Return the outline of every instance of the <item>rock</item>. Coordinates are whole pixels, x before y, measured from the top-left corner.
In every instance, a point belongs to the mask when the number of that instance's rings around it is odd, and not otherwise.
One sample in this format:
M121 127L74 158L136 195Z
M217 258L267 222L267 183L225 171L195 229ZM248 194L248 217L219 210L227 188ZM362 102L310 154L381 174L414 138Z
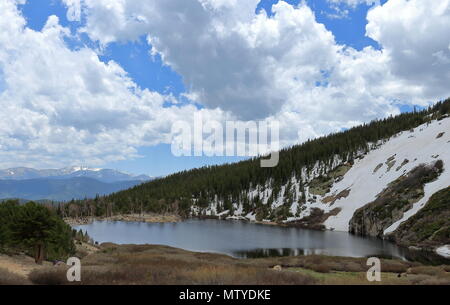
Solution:
M349 224L349 232L357 235L379 237L383 237L385 230L395 223L403 218L405 212L411 209L424 195L424 185L429 182L437 178L441 172L438 165L439 161L429 165L419 165L412 170L406 175L399 178L393 182L377 196L377 199L356 210Z

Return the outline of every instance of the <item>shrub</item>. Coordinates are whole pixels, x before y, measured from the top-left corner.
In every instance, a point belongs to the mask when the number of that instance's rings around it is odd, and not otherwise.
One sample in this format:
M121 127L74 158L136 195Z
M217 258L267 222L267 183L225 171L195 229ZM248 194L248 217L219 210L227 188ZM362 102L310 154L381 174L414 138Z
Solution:
M409 269L409 273L414 274L421 274L433 276L439 276L445 274L445 270L443 268L434 266L419 266L417 267L413 267Z
M400 273L404 273L408 271L409 265L405 263L400 262L391 260L383 260L381 266L383 272Z
M329 265L325 264L319 264L317 265L312 265L311 264L310 269L316 272L323 273L327 273L331 272L331 269Z
M30 273L29 278L33 284L40 285L65 285L69 283L67 279L67 268L47 268L35 270Z

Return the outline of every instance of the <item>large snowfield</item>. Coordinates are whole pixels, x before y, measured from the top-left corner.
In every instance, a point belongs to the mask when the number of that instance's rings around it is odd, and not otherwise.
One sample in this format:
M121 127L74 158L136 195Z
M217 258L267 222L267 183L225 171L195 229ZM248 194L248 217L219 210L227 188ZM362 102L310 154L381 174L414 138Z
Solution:
M342 231L349 231L349 222L356 210L373 201L390 183L420 164L429 164L438 160L444 160L444 171L437 180L425 185L425 195L412 209L405 213L404 217L395 223L384 232L388 233L394 231L400 224L418 212L435 192L450 186L450 118L445 119L422 125L411 131L405 131L392 138L377 149L370 152L361 160L356 161L354 165L344 177L344 179L333 186L331 193L338 193L346 188L351 190L349 196L335 202L333 206L324 209L328 210L339 207L343 210L338 215L329 217L325 224L327 228ZM396 163L388 170L387 160L394 155ZM410 162L397 171L405 159ZM381 168L374 172L379 164L383 164ZM438 138L441 133L445 134Z

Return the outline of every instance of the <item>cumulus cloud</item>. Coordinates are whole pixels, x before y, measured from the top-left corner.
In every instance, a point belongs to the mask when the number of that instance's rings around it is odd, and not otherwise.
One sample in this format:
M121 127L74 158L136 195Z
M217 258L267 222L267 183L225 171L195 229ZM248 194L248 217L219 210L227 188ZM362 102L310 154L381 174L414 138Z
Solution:
M243 118L260 118L279 113L287 108L318 109L314 104L323 103L311 96L340 96L350 106L361 106L360 95L350 91L362 91L366 97L382 103L386 98L379 97L366 86L368 82L361 82L365 87L349 91L341 86L345 83L349 86L362 74L359 70L349 71L341 62L351 62L351 66L356 66L366 58L385 58L381 52L374 54L369 50L357 54L344 46L337 45L331 32L316 21L314 13L307 5L301 4L295 7L281 0L272 7L273 16L267 16L263 10L256 16L254 12L258 1L251 0L241 1L184 0L156 1L103 1L83 0L87 22L83 30L93 39L105 44L116 41L133 40L145 34L152 46L152 52L160 54L165 62L182 75L187 86L204 105L228 110ZM373 112L372 115L385 115L386 111L372 110L363 113ZM358 115L352 121L368 120L369 116ZM347 73L345 81L342 76L344 71ZM311 113L301 112L305 117ZM393 110L389 107L385 107L388 112Z
M141 36L146 35L154 53L160 54L166 64L182 75L187 88L207 107L219 107L243 119L258 119L277 114L286 109L300 109L303 116L309 116L307 109L315 111L319 108L313 105L319 103L311 94L327 96L342 94L341 100L349 99L354 102L353 106L362 104L354 98L361 98L358 94L351 96L346 92L330 85L317 88L318 83L329 83L331 75L346 55L345 48L336 44L333 35L323 25L316 22L315 15L307 5L301 3L297 8L282 1L272 6L273 16L267 16L263 10L255 16L255 8L259 1L251 0L241 1L221 0L120 1L103 1L83 0L87 21L83 30L93 39L104 45L118 41L134 40ZM393 110L389 107L382 107L383 111L374 113L370 116L360 115L353 117L352 121L363 121ZM381 100L369 93L364 94L369 98ZM318 133L331 131L321 129Z
M150 53L160 55L164 63L182 76L187 89L183 96L204 106L203 115L221 121L227 118L277 120L281 122L282 144L287 145L400 112L394 103L426 105L450 94L449 82L450 38L444 31L449 28L450 1L389 0L385 5L374 6L368 13L367 35L383 46L380 50L368 47L360 51L336 43L333 34L317 21L313 11L303 2L296 7L281 0L272 7L273 15L267 16L264 10L254 14L259 0L62 0L67 7L69 20L82 21L80 30L103 47L113 43L131 41L146 36ZM95 51L87 47L76 50L69 49L63 39L72 33L59 24L58 18L52 15L41 32L30 30L16 7L17 1L5 0L0 5L0 105L5 110L0 113L0 158L6 162L37 164L54 162L99 164L136 155L136 147L167 142L172 122L189 117L198 110L193 105L163 107L164 101L173 98L138 87L115 61L105 63L100 61ZM354 6L363 3L372 5L377 1L361 0L329 0L333 3Z
M355 7L361 4L372 5L379 5L381 4L380 0L326 0L330 3L335 4L344 4L353 7Z
M198 110L194 106L174 107L162 107L166 97L158 93L139 88L119 65L113 61L102 63L95 52L87 47L72 51L66 46L64 38L70 34L69 30L61 26L56 16L50 16L42 31L34 31L26 27L24 18L17 9L15 1L8 0L0 2L0 68L3 87L0 93L0 167L26 165L39 167L50 166L61 166L71 164L102 164L107 162L136 156L137 146L152 145L163 142L170 143L171 122L183 118ZM207 114L222 116L220 111L210 110Z
M152 52L160 54L165 62L182 75L187 88L198 96L204 105L210 107L220 107L225 110L230 110L244 118L249 118L255 114L262 118L268 114L276 111L284 97L282 92L273 90L271 75L264 73L265 68L264 58L255 55L254 49L241 32L240 23L253 20L257 1L211 1L187 0L183 1L146 1L112 2L106 5L104 1L85 1L86 11L88 16L85 30L93 40L99 40L103 45L114 41L133 40L142 35L146 35L153 48Z
M80 0L62 0L62 1L66 6L68 8L67 13L67 19L70 21L81 21L81 4Z
M413 0L391 0L382 6L376 7L368 13L367 35L378 42L383 48L383 52L387 55L388 65L393 75L414 88L414 93L409 96L413 102L422 104L427 101L446 97L450 94L449 90L450 76L450 36L447 32L450 28L450 0L433 1Z

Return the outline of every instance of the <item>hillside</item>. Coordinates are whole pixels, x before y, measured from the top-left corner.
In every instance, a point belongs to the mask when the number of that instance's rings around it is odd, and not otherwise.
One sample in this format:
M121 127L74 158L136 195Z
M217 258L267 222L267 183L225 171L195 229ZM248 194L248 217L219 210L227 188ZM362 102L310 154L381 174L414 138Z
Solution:
M450 187L448 187L436 193L429 199L428 203L413 216L401 224L392 236L399 244L407 245L420 244L445 244L449 242L448 238L450 234Z
M424 207L433 194L449 186L450 174L446 167L450 164L450 99L424 111L403 114L307 142L281 151L279 165L274 168L260 168L258 158L234 164L210 167L183 172L96 200L97 213L123 213L138 212L142 210L154 212L174 212L186 217L194 216L227 217L270 222L288 223L309 228L348 231L363 235L383 236L394 232L397 228ZM366 217L354 217L357 210L364 215L371 215L369 224ZM449 237L445 236L439 243L450 242ZM90 200L76 203L80 205L91 204Z

